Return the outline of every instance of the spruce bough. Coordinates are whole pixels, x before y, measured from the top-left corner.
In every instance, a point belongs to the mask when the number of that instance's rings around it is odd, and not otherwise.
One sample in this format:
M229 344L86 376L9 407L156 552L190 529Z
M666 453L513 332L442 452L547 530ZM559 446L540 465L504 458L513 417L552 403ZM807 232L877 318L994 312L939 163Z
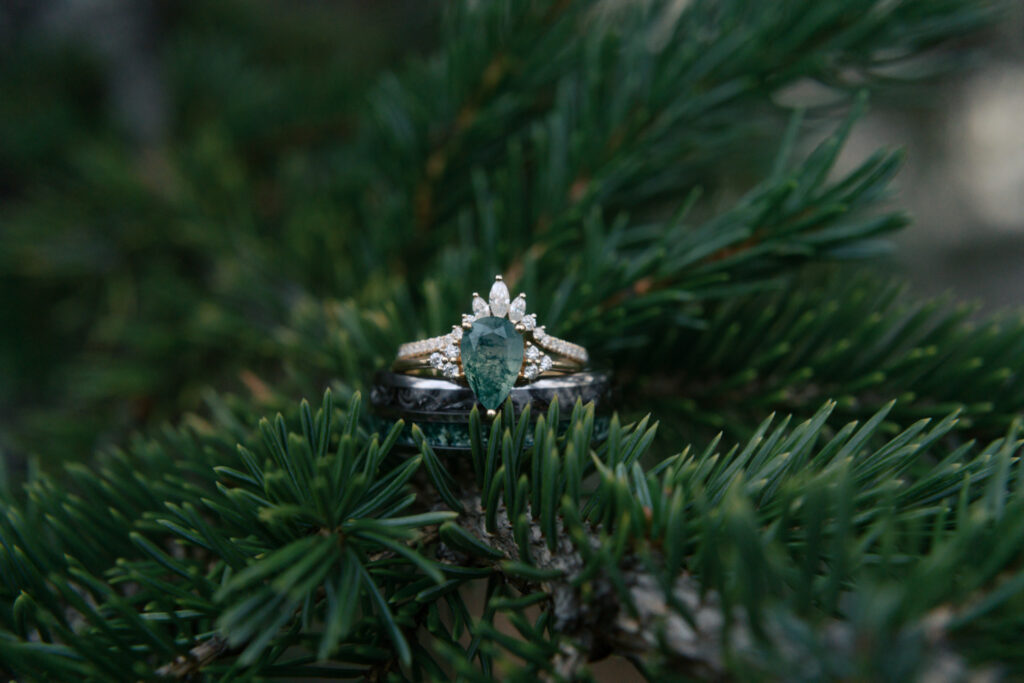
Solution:
M352 133L319 137L291 70L253 64L228 60L205 72L212 98L230 92L232 116L182 121L168 162L187 186L174 196L137 186L132 165L110 158L60 187L80 207L72 223L147 216L146 232L219 274L199 283L158 266L123 278L143 292L172 291L202 318L183 350L214 362L202 381L215 386L242 369L248 397L208 391L203 409L93 455L62 452L4 498L0 527L0 672L23 680L283 679L456 680L587 680L592 662L622 655L649 679L962 680L977 674L1024 676L1018 641L1022 625L1024 323L1018 315L972 322L969 310L941 301L916 302L863 265L907 219L881 206L900 156L883 150L843 175L834 163L880 72L997 18L997 5L969 0L714 2L624 4L595 12L590 2L451 2L438 49L360 93ZM439 458L413 424L374 434L359 391L401 341L427 336L459 309L466 287L499 271L523 286L544 320L615 368L625 402L604 441L594 441L592 407L553 405L545 415L471 414L472 454L461 460ZM130 388L174 384L177 321L144 312L129 326L114 309L100 313L97 330L144 330L121 341L134 358L76 397L97 410ZM64 277L43 249L69 219L29 200L5 208L4 254L42 245L32 267ZM849 113L818 145L802 145L822 111L784 110L778 92L809 77L836 89ZM208 27L186 23L168 61L183 83ZM265 124L266 99L230 87L248 67L281 97L280 116ZM74 425L76 411L57 403L43 424ZM398 452L401 429L410 429L419 450ZM325 279L316 259L326 249L337 263ZM739 150L750 153L744 177L729 163ZM297 398L331 385L316 407ZM253 138L274 152L246 155ZM266 225L282 226L281 242L268 238ZM259 379L250 367L280 368ZM255 202L271 186L274 202Z
M1017 577L1006 566L1024 538L1017 429L984 447L950 445L958 418L919 421L886 437L888 407L865 422L828 429L833 402L803 423L767 418L746 443L684 451L646 469L640 464L658 429L648 418L627 426L614 419L606 443L592 443L593 409L577 404L561 437L558 403L535 421L513 418L510 402L490 426L473 412L471 461L453 472L419 436L420 453L400 456L391 448L402 425L381 436L360 429L360 396L338 411L328 390L315 413L308 403L260 424L260 439L231 451L228 441L186 428L167 433L159 446L175 447L176 461L165 461L156 441L137 445L142 457L110 454L95 473L71 468L86 497L68 496L44 480L29 485L26 511L9 510L3 525L5 579L25 581L13 604L0 652L13 675L127 679L159 675L232 678L253 670L272 677L441 678L448 670L473 681L512 669L517 675L569 679L581 676L589 659L611 653L629 657L653 680L682 672L694 677L797 675L808 677L938 675L951 681L974 670L969 644L1014 619ZM471 613L463 588L484 580L487 586L483 615ZM499 615L516 627L514 635L494 627ZM131 528L113 545L109 526ZM536 443L522 447L529 428Z

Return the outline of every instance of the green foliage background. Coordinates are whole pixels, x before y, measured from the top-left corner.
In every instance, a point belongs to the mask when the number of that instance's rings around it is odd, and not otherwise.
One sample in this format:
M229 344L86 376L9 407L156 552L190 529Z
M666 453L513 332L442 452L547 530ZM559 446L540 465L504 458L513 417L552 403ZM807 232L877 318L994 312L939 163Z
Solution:
M900 153L882 149L842 175L833 165L870 94L926 77L935 48L957 57L998 14L999 5L973 0L586 3L448 2L412 52L350 10L193 2L169 10L158 60L171 105L165 139L140 151L104 106L103 69L87 55L14 40L0 62L0 407L0 444L13 464L0 531L0 670L28 679L143 680L199 644L224 638L224 650L198 674L217 680L307 676L440 677L442 661L470 681L500 671L559 676L562 646L596 655L595 624L570 627L525 609L550 605L546 584L563 580L582 596L608 583L625 606L637 565L647 568L669 599L681 571L714 596L724 622L718 656L684 665L668 646L627 653L645 675L908 679L952 660L955 671L992 670L1019 677L1021 478L1015 422L1024 406L1024 322L1018 315L978 322L951 301L915 301L864 262L886 252L885 237L907 224L887 193ZM358 393L402 341L443 331L497 271L522 291L550 330L584 344L616 373L623 412L607 444L590 443L591 413L563 405L572 425L560 438L546 420L481 427L470 478L461 478L426 447L406 461L389 452L393 436L368 433ZM834 90L833 105L802 110L781 104L780 92L809 79ZM531 524L552 552L570 543L584 567L570 577L538 565ZM493 533L506 512L515 551L473 536L466 505L475 495ZM471 615L457 588L488 579L485 614ZM729 641L736 618L755 635L751 642ZM518 630L513 640L491 625L499 612ZM298 399L319 396L330 388L319 413ZM521 448L525 429L537 429L537 446ZM441 545L463 553L445 562Z

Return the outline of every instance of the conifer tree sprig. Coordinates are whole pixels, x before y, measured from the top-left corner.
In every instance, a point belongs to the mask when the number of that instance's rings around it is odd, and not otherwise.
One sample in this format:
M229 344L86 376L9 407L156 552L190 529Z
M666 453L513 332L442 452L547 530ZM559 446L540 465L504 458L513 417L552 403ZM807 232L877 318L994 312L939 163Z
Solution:
M586 2L540 3L513 1L455 8L444 34L445 50L434 61L385 82L375 95L368 146L393 150L379 165L381 174L366 197L389 210L365 215L395 228L380 237L398 249L413 216L422 235L457 234L459 222L487 174L482 169L511 169L488 181L523 187L529 200L507 206L515 214L501 224L510 235L485 247L499 248L498 260L524 252L564 215L584 216L597 204L608 216L650 208L652 201L711 183L717 159L767 132L749 123L755 111L769 122L780 113L772 98L779 89L805 78L844 88L870 85L875 69L914 57L965 29L991 21L995 6L980 3L863 0L826 7L804 0L775 3L770 11L749 2L694 3L681 13L671 2L625 3L601 12ZM430 246L417 238L405 248ZM475 232L487 237L486 221Z
M592 321L571 320L563 302L568 290L606 289L609 274L598 268L553 280L548 263L563 273L566 255L644 251L666 227L689 244L702 225L735 249L737 232L756 218L727 208L732 191L771 187L772 159L791 113L778 94L810 78L844 93L885 87L910 62L915 76L933 47L961 38L998 15L999 2L968 0L831 3L797 0L774 3L770 11L751 2L635 3L503 1L447 4L438 49L376 79L354 77L351 62L330 58L321 25L282 38L268 15L227 20L246 5L192 3L181 9L162 54L173 113L154 173L140 173L135 149L112 134L117 124L58 89L61 83L83 82L96 89L97 76L70 61L23 54L0 69L8 100L32 102L42 93L70 123L42 147L51 172L25 175L0 210L0 274L9 279L4 311L19 311L23 299L43 315L11 318L4 325L35 340L56 329L43 345L10 340L11 352L33 357L30 363L5 355L12 386L4 389L5 413L14 416L1 437L16 453L43 452L56 460L70 443L85 452L98 434L124 435L130 428L192 408L206 383L224 387L245 370L288 364L266 340L307 296L350 299L375 312L394 304L400 283L414 283L409 302L413 315L428 303L452 304L465 285L504 270L585 334ZM903 222L901 217L871 210L885 185L860 177L857 206L845 205L843 192L809 202L820 224L801 226L808 234L761 246L778 269L827 256L876 253L870 240ZM695 282L659 281L662 301L686 304L673 318L684 326L702 317L685 298ZM35 140L34 117L7 117L5 140ZM718 258L715 275L745 281L753 264ZM356 385L365 374L324 364L316 370ZM649 280L641 276L620 280L619 297L643 293ZM889 175L896 159L883 153L864 170ZM852 103L841 96L832 107L810 111L811 124ZM774 185L798 181L800 194L828 186L795 175ZM794 228L801 199L792 194L788 228ZM432 283L438 299L427 303L418 283ZM792 126L789 140L802 142L809 126ZM682 225L662 217L690 206ZM650 253L632 267L653 267ZM657 303L654 293L629 306ZM785 228L769 216L768 233ZM674 262L688 256L669 244ZM317 88L302 80L316 72ZM309 390L292 384L289 396ZM131 410L116 410L130 396Z
M802 425L767 420L745 444L688 449L647 470L640 464L657 428L646 420L624 427L614 418L607 441L592 443L593 409L576 405L564 435L557 434L558 404L534 423L515 420L508 408L489 426L475 414L471 480L451 472L422 439L420 453L401 460L389 455L394 435L370 435L359 428L359 397L339 416L328 393L316 414L305 402L287 418L264 421L237 453L176 437L183 449L174 469L188 473L154 504L155 481L123 489L141 516L119 529L121 547L85 554L101 497L31 521L40 492L22 507L6 506L0 542L6 609L3 661L13 675L97 677L128 681L160 668L164 675L204 674L220 680L244 669L270 676L331 676L403 671L412 678L440 675L446 665L474 680L515 654L531 672L571 678L582 674L588 660L611 652L630 657L652 678L669 671L711 676L739 670L759 675L810 670L812 677L853 670L916 676L941 663L958 675L977 665L968 644L1012 614L1017 599L1015 565L1022 534L1018 429L984 448L950 446L945 438L957 420L921 421L889 439L877 440L891 406L864 422L828 431L831 403ZM486 577L490 584L485 612L474 615L459 588ZM113 468L92 476L101 491L126 483ZM882 633L915 653L890 662ZM894 602L878 599L907 581L917 586ZM494 627L499 614L519 631L515 638ZM523 619L529 606L542 607L539 623ZM520 449L527 427L534 432L535 445ZM870 634L877 650L854 645ZM45 553L52 542L71 552ZM43 478L34 491L51 488Z
M735 298L715 309L701 333L683 336L666 362L678 362L678 376L659 385L666 398L684 394L688 402L676 407L691 413L691 420L719 428L744 430L755 422L734 412L767 407L808 415L822 398L835 397L840 414L865 418L894 397L901 398L889 416L903 424L948 411L961 411L960 431L984 437L999 436L1024 409L1020 372L1024 364L1024 321L1011 312L978 319L975 306L955 303L949 296L921 301L908 297L902 286L861 273L842 279L798 278L777 292Z

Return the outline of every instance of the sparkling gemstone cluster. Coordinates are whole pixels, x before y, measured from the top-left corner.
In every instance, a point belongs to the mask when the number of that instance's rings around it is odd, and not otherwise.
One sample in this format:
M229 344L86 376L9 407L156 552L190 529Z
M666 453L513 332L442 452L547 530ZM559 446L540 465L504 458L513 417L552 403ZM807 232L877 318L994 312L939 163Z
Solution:
M457 379L460 375L461 346L460 342L463 336L463 328L454 325L450 334L435 338L438 349L430 354L428 361L431 367L439 371L448 379Z
M528 380L532 380L553 367L553 362L551 358L540 350L538 346L531 344L527 342L525 356L527 363L523 365L522 372L523 376Z

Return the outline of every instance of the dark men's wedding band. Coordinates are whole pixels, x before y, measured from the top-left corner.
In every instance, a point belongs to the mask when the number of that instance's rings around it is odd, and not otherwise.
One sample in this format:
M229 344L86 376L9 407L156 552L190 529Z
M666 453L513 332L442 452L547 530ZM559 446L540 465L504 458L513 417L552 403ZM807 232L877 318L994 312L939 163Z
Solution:
M470 448L469 414L478 403L472 389L445 380L420 377L391 372L379 372L369 398L378 430L387 431L400 419L417 425L432 448L440 452L464 452ZM595 412L593 440L600 441L607 437L610 408L610 377L604 372L580 372L566 375L544 378L529 384L514 387L508 397L516 415L521 415L526 405L530 406L531 419L546 413L557 397L561 420L560 428L564 429L577 401L594 404ZM417 446L408 428L399 436L399 444L413 448ZM527 430L525 446L532 443L533 430Z
M471 388L444 380L385 371L377 374L375 383L371 391L370 400L376 414L383 417L401 418L407 421L466 422L472 409L478 402ZM593 402L598 413L608 404L610 384L608 373L588 371L543 378L528 384L513 387L509 394L515 413L519 415L528 403L534 417L546 411L556 397L562 411L567 414L579 399L585 404Z

